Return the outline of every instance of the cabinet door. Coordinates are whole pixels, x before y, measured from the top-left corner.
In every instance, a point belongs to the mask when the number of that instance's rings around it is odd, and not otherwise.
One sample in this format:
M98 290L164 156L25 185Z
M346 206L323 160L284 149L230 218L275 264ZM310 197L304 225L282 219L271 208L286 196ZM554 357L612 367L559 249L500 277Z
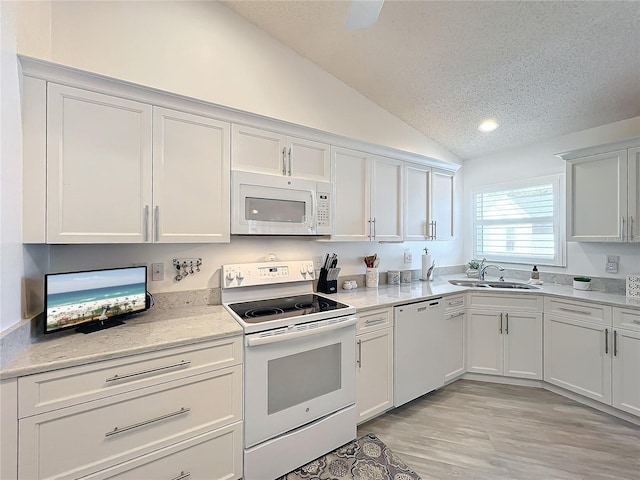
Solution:
M230 178L230 124L209 118L163 108L154 107L154 144L153 159L154 241L164 243L229 242L230 216L229 190Z
M405 164L404 208L405 212L404 225L405 229L404 234L404 240L427 240L431 239L429 221L430 223L430 179L431 169L425 166L409 164Z
M612 405L617 408L636 415L640 415L640 375L638 368L640 365L640 332L628 331L618 329L614 330L612 371L613 377L613 388Z
M505 312L503 317L504 357L504 376L534 379L542 379L543 369L543 337L542 314L536 313Z
M545 314L544 327L544 380L550 383L599 401L610 404L611 398L611 358L609 352L609 340L610 329L601 325L576 321L568 318Z
M358 414L358 423L361 423L391 408L393 404L392 388L393 384L393 329L388 328L357 336L356 402L356 406Z
M570 240L602 242L607 241L622 241L627 217L627 150L619 150L613 152L574 159L567 161L567 216Z
M371 190L372 196L371 205L371 211L373 231L373 239L377 241L403 241L403 210L402 206L403 178L403 163L397 160L381 157L372 157L372 167Z
M47 156L47 243L139 243L151 241L149 219L152 196L152 115L151 106L128 100L50 83L48 89L47 133L48 137Z
M449 382L465 373L466 327L466 311L459 311L450 314L446 314L444 325L444 378L445 384Z
M287 175L288 161L286 157L286 135L241 125L233 124L232 129L232 155L233 169L245 171L256 172L278 175Z
M501 314L495 312L473 311L468 311L467 322L468 335L467 362L467 372L499 375L503 375L503 352L502 323Z
M628 240L632 242L640 242L640 148L628 149L628 223Z
M432 169L431 177L431 221L435 222L431 234L437 240L451 240L454 236L454 205L453 201L454 195L454 172L444 170Z
M304 139L292 137L288 137L287 144L288 175L294 177L327 182L331 182L331 162L330 145Z
M335 230L331 240L342 241L369 241L371 233L370 228L370 193L368 180L370 173L368 158L365 153L336 147L333 151L333 164L335 197Z

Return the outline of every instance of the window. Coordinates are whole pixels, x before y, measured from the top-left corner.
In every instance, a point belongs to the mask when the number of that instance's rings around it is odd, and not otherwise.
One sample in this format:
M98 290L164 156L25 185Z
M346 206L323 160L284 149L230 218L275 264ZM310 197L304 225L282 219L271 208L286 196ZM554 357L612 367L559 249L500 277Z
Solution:
M565 264L564 210L561 174L510 184L476 188L473 193L474 237L474 257L495 261L559 266Z

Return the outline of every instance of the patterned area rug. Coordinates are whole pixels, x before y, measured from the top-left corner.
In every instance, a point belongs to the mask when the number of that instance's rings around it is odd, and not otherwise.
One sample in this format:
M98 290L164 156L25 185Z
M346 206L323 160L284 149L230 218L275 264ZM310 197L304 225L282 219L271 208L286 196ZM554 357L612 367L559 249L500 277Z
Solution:
M368 434L339 448L328 454L278 479L279 480L420 480L419 476L414 472L379 439L374 434Z

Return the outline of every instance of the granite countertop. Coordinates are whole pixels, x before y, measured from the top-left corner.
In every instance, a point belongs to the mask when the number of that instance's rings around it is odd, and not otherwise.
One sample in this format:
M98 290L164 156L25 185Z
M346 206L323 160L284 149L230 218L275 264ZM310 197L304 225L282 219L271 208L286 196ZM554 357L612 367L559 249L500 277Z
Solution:
M516 290L512 289L478 288L463 287L450 284L448 280L459 279L467 279L462 274L443 276L427 282L415 281L410 284L390 285L382 285L377 288L358 287L354 290L341 290L337 293L329 296L339 301L353 306L360 310L389 307L472 290L486 293L517 294L543 294L575 300L583 300L601 303L613 306L640 309L640 298L596 291L585 291L575 290L570 286L554 284L540 284L538 289ZM523 282L520 280L507 278L506 281Z
M72 330L49 335L44 335L28 347L16 358L0 371L0 379L10 378L116 358L172 347L197 343L242 334L242 328L221 305L207 305L205 306L192 306L167 310L150 310L136 317L129 318L124 325L88 334L79 334Z

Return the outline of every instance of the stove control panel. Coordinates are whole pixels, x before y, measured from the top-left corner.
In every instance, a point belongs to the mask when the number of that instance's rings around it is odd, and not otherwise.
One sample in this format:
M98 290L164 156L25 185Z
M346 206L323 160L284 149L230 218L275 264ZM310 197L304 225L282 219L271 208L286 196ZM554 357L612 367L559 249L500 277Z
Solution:
M234 288L248 286L268 285L273 284L306 281L311 281L315 279L315 274L314 265L312 260L297 261L276 261L269 262L222 265L222 288Z

